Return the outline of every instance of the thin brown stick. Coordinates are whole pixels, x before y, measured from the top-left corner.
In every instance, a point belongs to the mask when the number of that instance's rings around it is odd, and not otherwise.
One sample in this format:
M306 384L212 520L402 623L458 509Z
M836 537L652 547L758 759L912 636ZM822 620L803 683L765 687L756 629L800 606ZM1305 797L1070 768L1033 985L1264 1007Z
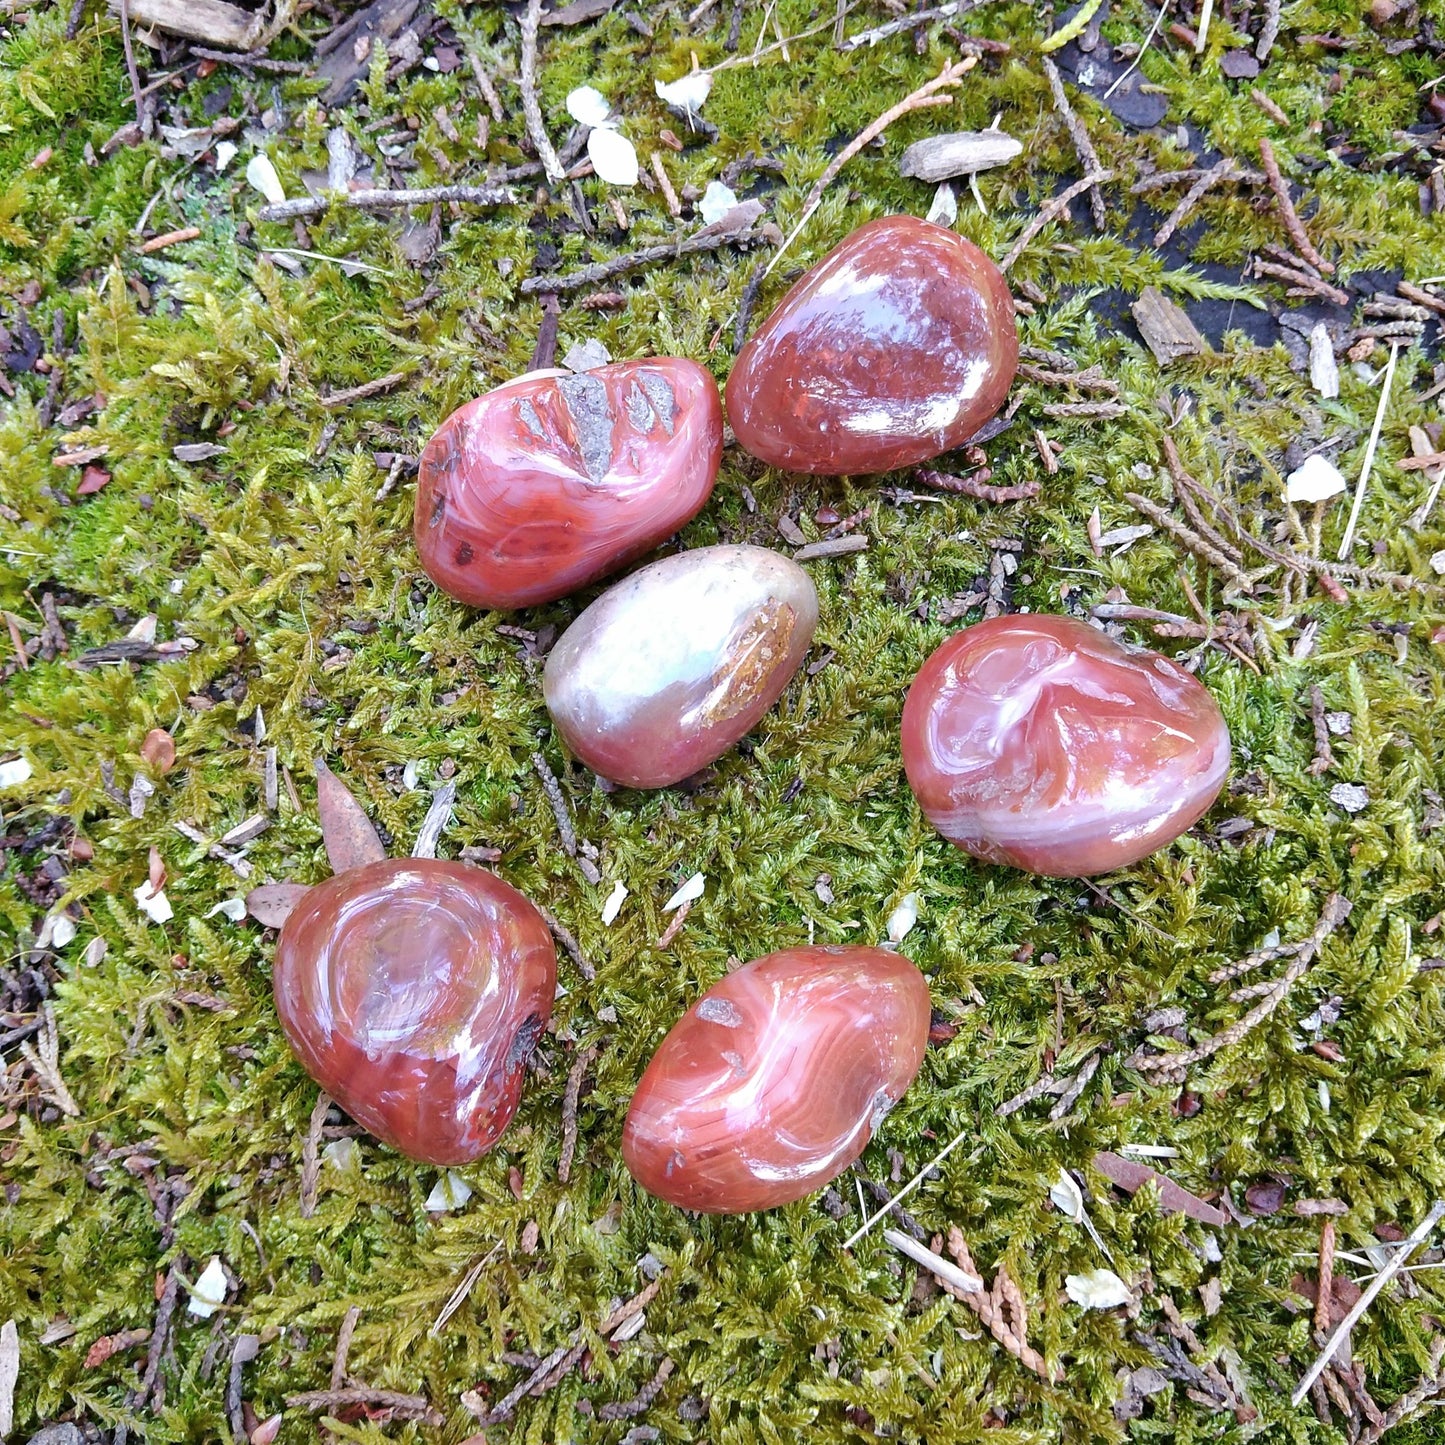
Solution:
M1180 539L1186 547L1218 570L1225 578L1232 589L1247 593L1253 592L1253 582L1230 558L1193 529L1180 522L1164 509L1149 499L1133 493L1125 493L1125 499L1137 510Z
M657 940L654 946L656 951L663 951L670 946L680 932L691 909L693 900L688 899L679 906L672 919Z
M1421 1407L1445 1392L1445 1373L1440 1369L1445 1356L1445 1336L1437 1336L1431 1350L1431 1366L1420 1382L1387 1409L1379 1426L1372 1425L1361 1434L1358 1445L1378 1445L1384 1435L1421 1409Z
M330 1390L309 1391L287 1396L285 1402L288 1407L302 1409L312 1413L323 1410L356 1405L389 1409L396 1413L416 1418L424 1418L439 1426L445 1420L440 1412L434 1409L425 1396L372 1388L363 1386Z
M190 226L155 236L144 242L139 248L142 254L153 254L174 245L197 239L202 234L199 227Z
M520 86L526 129L548 181L554 185L564 179L566 172L547 134L537 92L537 44L541 13L541 0L529 0L521 22Z
M1335 762L1330 745L1324 694L1318 685L1311 688L1311 719L1314 736L1315 756L1307 770L1312 776L1319 776L1335 766Z
M319 402L322 407L329 410L341 408L355 402L388 392L405 382L411 374L403 371L387 374L352 388L320 397Z
M1068 132L1080 164L1086 174L1098 173L1103 169L1098 154L1087 131L1070 104L1059 71L1052 61L1046 57L1041 62L1050 87L1054 104ZM1091 213L1095 229L1102 232L1107 224L1102 189L1095 183L1089 189Z
M449 185L408 189L367 189L348 192L327 192L319 196L297 198L261 207L256 214L259 221L284 221L321 215L334 205L365 210L384 210L451 202L488 207L494 207L512 203L516 197L506 185L490 183L482 185Z
M562 945L586 980L591 982L595 977L595 969L586 958L576 938L565 926L540 904L535 904L552 934Z
M1043 1095L1060 1092L1061 1087L1051 1072L1045 1072L1031 1084L1008 1100L997 1106L995 1112L998 1117L1008 1117Z
M1115 174L1112 170L1102 170L1086 176L1061 192L1045 205L1025 229L999 263L1000 269L1006 272L1038 234L1051 222L1067 211L1069 204L1084 191L1113 179Z
M1025 1337L1026 1317L1021 1294L1001 1263L996 1276L994 1290L980 1293L967 1293L940 1279L940 1286L971 1309L999 1343L1023 1365L1046 1381L1057 1382L1062 1374L1050 1368L1042 1356L1028 1344ZM966 1273L981 1278L960 1230L953 1225L948 1232L948 1250ZM934 1240L935 1253L941 1241Z
M1348 306L1350 298L1347 293L1320 278L1284 265L1265 261L1256 257L1253 263L1253 269L1256 276L1269 277L1287 282L1293 287L1308 291L1338 306Z
M119 0L119 17L125 62L132 93L137 123L141 126L143 134L149 134L148 118L134 53L130 13L130 0Z
M580 1050L574 1060L567 1079L562 1109L563 1135L557 1175L559 1184L568 1184L577 1141L578 1131L577 1115L582 1084L588 1067L602 1043L601 1039L593 1041Z
M1308 969L1325 941L1349 916L1353 905L1340 894L1332 894L1326 901L1319 920L1309 937L1302 943L1286 971L1259 1003L1234 1024L1210 1038L1184 1052L1147 1056L1137 1053L1128 1060L1128 1065L1143 1073L1159 1073L1170 1079L1182 1077L1187 1069L1240 1041L1258 1025L1270 1016L1284 999L1292 986Z
M1128 414L1128 407L1118 402L1066 402L1046 404L1041 409L1045 415L1056 418L1087 418L1114 419Z
M1334 1218L1326 1215L1321 1231L1317 1293L1314 1317L1315 1329L1323 1334L1328 1332L1330 1322L1330 1302L1333 1291L1333 1275L1335 1252L1336 1230Z
M1224 158L1205 172L1194 182L1156 233L1152 244L1157 248L1163 247L1192 212L1196 205L1211 188L1221 181L1232 177L1237 168L1231 158Z
M994 504L1002 504L1037 497L1041 490L1041 484L1035 480L1009 485L996 485L977 479L973 475L955 476L921 468L915 472L916 481L935 490L967 496Z
M1111 378L1100 375L1094 367L1086 371L1070 371L1046 368L1023 362L1017 367L1017 375L1022 379L1046 386L1068 388L1080 391L1117 395L1121 385Z
M609 1402L601 1406L597 1412L597 1418L602 1421L612 1421L631 1418L645 1413L652 1405L675 1369L675 1365L671 1358L665 1356L651 1380L630 1400Z
M1335 267L1320 254L1311 241L1295 208L1272 147L1267 138L1260 137L1258 143L1262 163L1268 183L1276 198L1287 231L1302 256L1326 275L1333 274Z
M693 235L678 242L650 246L559 276L532 276L523 281L519 290L524 296L549 291L560 293L598 285L626 273L655 263L718 250L730 245L744 247L760 239L758 232L749 227L740 231Z
M1256 87L1251 89L1250 96L1255 105L1275 123L1287 129L1290 124L1289 117L1278 104L1261 89Z
M903 115L922 109L952 103L954 97L937 93L956 87L976 63L976 57L967 56L958 62L945 66L939 75L905 97L859 132L831 161L806 197L799 220L771 260L767 269L771 273L818 207L827 188L849 161Z
M547 799L555 818L562 845L569 857L576 857L578 848L576 833L561 786L542 753L538 751L532 755L532 762L541 782Z
M345 1383L350 1346L361 1314L361 1307L353 1306L348 1308L338 1332L334 1353L329 1387L334 1391L341 1389Z
M311 1113L306 1137L303 1144L300 1192L300 1213L303 1218L312 1218L316 1209L320 1167L319 1150L322 1131L332 1100L326 1092L321 1091Z
M662 156L659 151L653 151L650 156L650 166L661 190L669 215L676 219L682 215L682 207L671 181L666 171Z

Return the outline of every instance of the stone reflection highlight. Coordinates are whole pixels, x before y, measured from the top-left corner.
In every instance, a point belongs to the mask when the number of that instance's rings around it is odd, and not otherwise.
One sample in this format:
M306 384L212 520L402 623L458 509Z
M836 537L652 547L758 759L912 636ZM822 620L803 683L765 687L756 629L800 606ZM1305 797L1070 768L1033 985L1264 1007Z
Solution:
M711 494L722 452L722 407L711 374L689 359L661 358L614 363L583 374L548 370L519 378L463 406L443 423L421 454L413 531L423 567L438 587L471 606L509 610L560 598L649 551L695 516Z
M1001 407L1016 372L1019 346L1013 303L1004 277L988 255L949 229L909 216L890 216L860 226L794 285L738 356L726 387L727 414L742 447L771 465L797 472L828 474L876 473L923 462L966 442Z
M775 1208L819 1190L862 1154L879 1122L914 1080L925 1054L930 1018L930 994L922 974L906 957L874 947L795 947L759 958L723 978L700 998L669 1032L644 1073L629 1109L622 1140L624 1162L637 1181L652 1194L682 1208L713 1213L740 1213Z
M948 839L978 858L1052 876L1084 876L1127 866L1173 841L1207 813L1224 783L1230 760L1230 738L1222 713L1208 690L1174 663L1154 652L1122 646L1088 624L1068 617L1021 615L988 620L954 634L928 659L912 684L902 714L902 753L909 783L927 819Z
M272 981L283 1032L308 1073L354 1119L382 1140L415 1159L444 1166L465 1163L485 1153L504 1131L519 1103L525 1066L552 1012L557 962L548 927L534 906L519 892L483 869L436 859L383 860L345 871L309 889L286 920L278 940Z

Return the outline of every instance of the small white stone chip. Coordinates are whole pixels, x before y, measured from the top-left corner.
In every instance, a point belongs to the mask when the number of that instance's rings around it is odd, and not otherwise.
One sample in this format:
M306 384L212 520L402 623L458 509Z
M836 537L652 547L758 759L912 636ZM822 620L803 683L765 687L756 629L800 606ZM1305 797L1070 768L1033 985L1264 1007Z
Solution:
M471 1197L472 1191L463 1178L454 1170L449 1170L438 1178L423 1206L427 1211L433 1213L452 1212L461 1209Z
M19 757L0 763L0 789L15 787L27 781L33 774L33 768L29 760L23 757Z
M134 889L134 898L139 908L153 923L166 923L174 917L174 912L163 889L153 889L148 881Z
M263 153L258 153L248 161L245 173L248 183L263 195L269 204L282 204L286 199L286 195L278 174L271 160Z
M683 883L663 906L663 912L672 912L686 903L693 902L702 896L705 888L705 876L698 871Z
M617 917L629 893L628 889L619 879L603 906L601 914L601 920L604 925L610 927Z
M1349 484L1333 463L1320 454L1313 454L1286 478L1285 498L1292 503L1314 503L1327 500L1346 491Z
M1087 1309L1112 1309L1131 1303L1133 1296L1126 1284L1111 1270L1100 1268L1083 1274L1071 1274L1066 1277L1065 1285L1068 1296L1073 1302Z

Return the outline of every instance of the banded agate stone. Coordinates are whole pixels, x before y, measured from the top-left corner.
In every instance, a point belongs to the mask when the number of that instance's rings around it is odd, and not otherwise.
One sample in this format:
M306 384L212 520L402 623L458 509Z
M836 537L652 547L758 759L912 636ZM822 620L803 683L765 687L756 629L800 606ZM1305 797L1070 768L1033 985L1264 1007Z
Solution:
M661 358L614 363L580 375L554 370L525 375L463 406L445 421L422 451L413 531L423 567L438 587L471 606L509 610L560 598L651 550L697 514L712 491L722 452L722 409L711 374L688 359Z
M962 445L1000 408L1016 373L1019 343L1012 299L1001 271L981 250L949 229L912 216L890 216L860 226L795 284L739 354L726 386L727 413L739 442L749 452L779 469L818 474L875 473L916 464Z
M794 947L759 958L726 976L691 1006L665 1038L642 1076L623 1127L622 1152L629 1171L647 1191L679 1207L711 1213L740 1213L775 1208L819 1190L861 1155L882 1117L903 1096L922 1064L930 1022L930 996L925 978L906 957L874 947Z
M482 868L431 859L382 860L344 871L306 891L281 929L272 976L277 1009L286 1037L306 1070L360 1125L410 1157L438 1165L462 1164L485 1154L507 1127L519 1103L525 1066L550 1016L556 984L556 956L549 931L539 912L521 893Z
M651 563L608 590L580 615L551 649L543 676L544 699L558 731L572 754L605 779L636 788L660 788L680 781L720 757L754 727L777 700L804 659L818 618L818 599L810 577L793 561L761 547L733 545L693 549Z
M954 634L925 663L911 686L902 714L902 750L907 779L926 817L944 837L980 859L1051 876L1084 876L1130 865L1174 840L1207 813L1224 783L1230 760L1230 738L1222 713L1208 690L1174 663L1151 651L1122 646L1084 622L1061 616L1015 615L985 621Z

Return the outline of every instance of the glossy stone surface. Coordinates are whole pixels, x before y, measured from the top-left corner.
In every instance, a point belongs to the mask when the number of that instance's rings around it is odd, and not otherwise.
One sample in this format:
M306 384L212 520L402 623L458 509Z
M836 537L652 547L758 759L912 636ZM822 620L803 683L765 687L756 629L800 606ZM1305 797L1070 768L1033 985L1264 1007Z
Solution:
M1151 651L1123 647L1092 626L1067 616L1017 615L988 620L954 634L927 660L910 689L902 714L902 754L910 785L926 817L946 838L981 859L1052 876L1083 876L1126 866L1167 845L1206 814L1225 781L1230 759L1230 737L1219 707L1205 688L1171 661Z
M273 983L278 1014L289 1042L306 1069L349 1115L385 1142L418 1160L447 1166L474 1160L496 1142L518 1106L525 1065L551 1013L556 982L556 958L548 927L524 895L481 868L434 859L382 860L346 871L308 890L284 924L276 950Z
M645 1190L679 1207L713 1213L739 1213L774 1208L819 1190L861 1155L882 1118L908 1088L922 1063L930 1024L930 996L925 978L906 957L874 947L795 947L759 958L725 977L698 1000L669 1032L641 1078L625 1122L621 1149L628 1169Z
M632 787L655 788L679 782L718 758L752 729L777 700L806 654L818 617L817 595L810 578L796 563L774 552L751 546L717 546L682 552L646 566L601 595L565 632L550 652L543 677L544 700L571 753L604 778Z
M792 471L822 474L876 473L919 463L963 444L1001 407L1017 369L1019 344L1012 300L1003 274L981 250L949 229L914 217L893 215L862 225L798 281L739 354L726 387L727 414L742 447L769 464Z
M712 375L688 359L662 358L614 363L583 374L552 370L523 376L463 406L444 422L421 453L414 530L423 568L440 588L469 605L508 610L559 598L648 552L698 513L711 492L722 455L722 410Z

